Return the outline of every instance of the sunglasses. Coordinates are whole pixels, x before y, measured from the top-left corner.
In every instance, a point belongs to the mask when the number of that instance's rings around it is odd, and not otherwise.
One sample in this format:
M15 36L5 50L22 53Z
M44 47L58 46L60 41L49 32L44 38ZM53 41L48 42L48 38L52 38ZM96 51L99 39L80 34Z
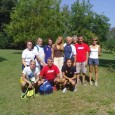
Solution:
M92 41L96 41L98 40L94 40Z

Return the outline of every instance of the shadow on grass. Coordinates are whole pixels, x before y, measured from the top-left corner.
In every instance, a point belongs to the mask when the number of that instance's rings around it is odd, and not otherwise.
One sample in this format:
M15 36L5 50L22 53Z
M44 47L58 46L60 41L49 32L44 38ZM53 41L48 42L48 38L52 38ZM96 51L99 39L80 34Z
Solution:
M107 67L115 69L115 60L102 59L99 60L100 62L99 66L103 67Z
M0 62L5 61L8 59L1 57L0 58Z
M13 54L22 54L21 50L20 53L18 50L17 52L13 52Z

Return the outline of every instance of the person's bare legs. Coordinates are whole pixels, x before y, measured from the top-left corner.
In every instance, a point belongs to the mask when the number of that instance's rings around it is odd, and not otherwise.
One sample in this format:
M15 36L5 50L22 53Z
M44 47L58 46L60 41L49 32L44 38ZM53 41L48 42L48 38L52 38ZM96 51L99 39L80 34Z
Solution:
M76 77L77 75L77 85L79 85L80 81L80 73L77 73Z
M92 81L92 78L93 66L91 65L89 65L89 81L90 85L93 85L91 79Z
M95 74L95 86L98 86L97 82L98 80L98 65L96 65L94 66Z

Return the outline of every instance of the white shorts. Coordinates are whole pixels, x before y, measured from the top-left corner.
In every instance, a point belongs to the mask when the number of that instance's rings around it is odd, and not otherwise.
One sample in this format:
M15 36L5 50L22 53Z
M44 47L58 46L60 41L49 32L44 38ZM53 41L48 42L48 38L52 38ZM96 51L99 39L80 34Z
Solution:
M61 73L61 71L64 61L64 57L58 57L56 58L55 56L54 61L54 63L58 68Z

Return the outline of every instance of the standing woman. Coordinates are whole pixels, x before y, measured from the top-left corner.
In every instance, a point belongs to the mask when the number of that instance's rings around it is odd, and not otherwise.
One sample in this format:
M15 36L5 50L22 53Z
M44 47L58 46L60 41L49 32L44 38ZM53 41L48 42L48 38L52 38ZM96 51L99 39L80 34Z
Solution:
M26 67L30 65L30 60L34 60L35 58L35 56L33 50L33 44L31 40L28 40L26 43L26 47L27 47L24 51L23 49L22 56L22 70Z
M54 59L54 63L58 68L60 71L61 73L61 69L63 65L64 59L63 54L64 46L63 41L63 37L61 36L59 36L56 41L54 45L53 43L52 50L52 58Z
M93 38L92 39L92 45L90 45L90 49L89 62L88 61L89 65L89 77L90 85L93 85L91 80L92 78L93 69L94 67L95 77L95 86L98 86L97 79L98 81L98 72L99 58L98 57L101 53L101 49L99 45L97 44L98 40L99 39L95 37Z

